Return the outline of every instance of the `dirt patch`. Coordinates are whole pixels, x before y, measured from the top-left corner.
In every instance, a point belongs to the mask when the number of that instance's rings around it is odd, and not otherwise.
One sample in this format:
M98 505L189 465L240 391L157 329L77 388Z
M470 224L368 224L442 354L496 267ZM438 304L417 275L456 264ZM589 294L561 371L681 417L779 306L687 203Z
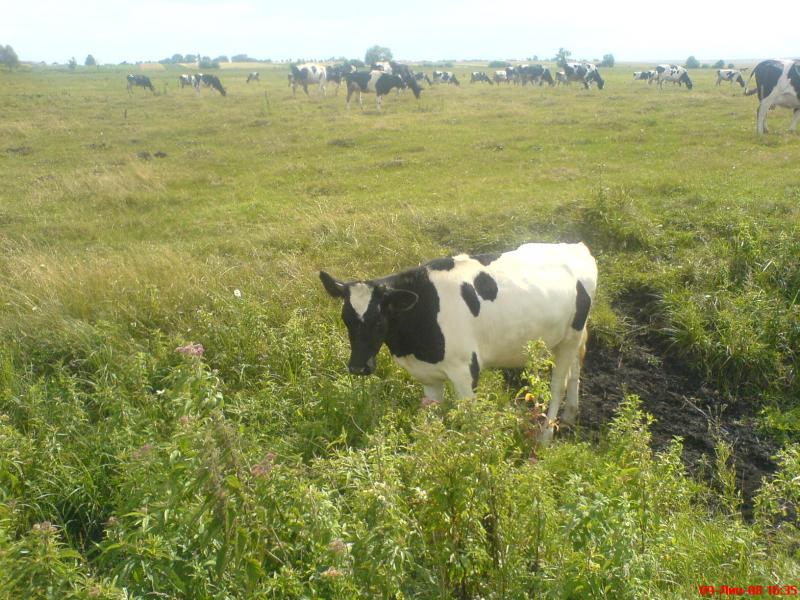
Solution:
M613 419L614 412L625 393L638 395L642 400L643 408L657 419L651 427L652 445L655 450L664 449L676 435L684 440L684 461L689 472L701 476L704 456L711 466L714 462L715 431L719 431L723 439L731 444L734 453L737 481L743 497L745 517L752 516L753 498L764 477L774 473L776 466L772 458L779 448L774 442L758 432L756 425L758 403L756 398L730 397L713 388L684 366L658 349L658 342L645 332L650 329L642 326L624 350L610 350L590 341L581 378L581 390L578 423L585 430L596 433ZM641 320L641 312L626 310L626 314L633 314L635 320Z

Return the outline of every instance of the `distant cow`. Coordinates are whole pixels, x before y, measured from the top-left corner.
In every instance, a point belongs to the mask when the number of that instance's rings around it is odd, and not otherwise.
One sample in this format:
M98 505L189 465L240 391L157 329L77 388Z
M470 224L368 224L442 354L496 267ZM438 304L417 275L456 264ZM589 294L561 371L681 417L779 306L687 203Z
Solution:
M149 77L144 75L127 74L127 90L129 94L132 94L133 87L140 87L148 89L155 95L155 90Z
M259 81L260 83L260 76L259 72L252 72L248 74L248 76L246 82L248 84L252 81Z
M551 86L555 85L555 82L549 69L540 65L524 65L517 68L517 78L522 85L526 85L529 82L533 84L543 85L544 82Z
M663 64L658 66L655 68L656 74L656 78L659 88L663 89L663 83L666 81L676 83L680 86L685 83L687 89L691 90L693 85L686 69L677 65Z
M565 71L558 71L556 74L556 80L558 85L570 85L571 83L568 77L567 76Z
M656 70L649 70L645 71L634 71L633 76L634 81L647 81L649 85L656 76Z
M184 74L179 76L179 82L181 89L187 86L193 86L193 76L189 74Z
M505 83L509 83L508 73L504 70L495 70L493 77L494 82L498 84L505 82Z
M740 70L734 69L719 69L717 72L717 76L716 85L719 86L721 82L726 81L732 84L734 82L739 83L741 87L745 87L745 81Z
M481 82L486 82L493 86L493 82L488 76L485 72L481 71L480 72L476 71L471 73L470 83Z
M414 75L414 79L419 83L423 81L427 82L429 86L433 83L429 76L423 72L415 72Z
M222 96L226 96L226 90L222 85L219 79L216 75L210 74L201 74L198 79L202 82L204 86L212 88L219 92Z
M395 361L423 384L425 397L433 401L442 401L445 381L450 380L458 397L474 396L481 368L522 368L527 362L526 346L530 341L543 340L554 355L547 426L542 435L542 443L548 443L552 438L560 403L566 389L565 423L573 423L577 413L580 370L587 337L587 321L597 284L597 264L585 245L580 244L525 244L510 252L487 255L462 255L439 259L400 273L377 279L342 282L321 271L320 278L329 295L343 300L342 318L348 330L351 348L348 369L354 375L370 375L375 371L377 353L385 343Z
M414 78L405 83L399 75L390 74L377 70L372 71L357 71L346 75L347 87L347 108L349 109L352 95L358 91L359 104L363 108L362 93L376 93L377 110L381 112L382 102L382 97L386 95L393 89L401 89L406 85L411 88L417 99L422 91Z
M370 70L376 70L384 72L389 74L393 74L392 64L388 61L376 61L370 65Z
M595 65L588 63L581 63L573 62L564 64L564 72L566 77L569 82L581 82L587 90L592 83L597 83L599 89L603 89L604 85L604 81L600 75Z
M793 110L793 117L789 128L789 132L794 132L800 120L800 60L777 59L762 61L754 68L748 80L748 85L754 75L756 79L756 88L751 90L744 90L747 96L757 93L760 102L757 112L757 133L762 134L768 131L766 120L768 110L774 106L782 106Z
M305 63L298 65L290 64L291 76L289 83L292 88L293 96L295 95L297 85L301 85L308 96L308 84L316 84L320 93L326 94L325 85L326 87L327 75L326 68L322 65L311 63Z
M432 74L433 82L438 83L440 82L453 84L459 87L460 83L454 73L434 70Z

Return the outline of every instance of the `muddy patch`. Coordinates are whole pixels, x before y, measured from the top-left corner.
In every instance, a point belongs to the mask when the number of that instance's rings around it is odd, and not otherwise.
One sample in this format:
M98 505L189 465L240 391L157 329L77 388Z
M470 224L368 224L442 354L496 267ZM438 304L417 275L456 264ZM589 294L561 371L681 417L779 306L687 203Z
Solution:
M647 336L645 328L636 328L644 333L636 334L624 350L608 349L590 342L582 373L578 423L590 439L613 419L615 410L625 394L635 394L642 398L642 407L656 418L651 427L653 450L665 449L674 437L680 436L684 443L684 461L690 474L702 477L705 464L714 465L715 432L719 431L721 435L733 448L738 486L742 493L744 515L752 516L753 498L764 477L774 473L776 466L771 457L777 453L778 446L757 430L757 398L730 397L713 388L682 365L659 350L657 341Z

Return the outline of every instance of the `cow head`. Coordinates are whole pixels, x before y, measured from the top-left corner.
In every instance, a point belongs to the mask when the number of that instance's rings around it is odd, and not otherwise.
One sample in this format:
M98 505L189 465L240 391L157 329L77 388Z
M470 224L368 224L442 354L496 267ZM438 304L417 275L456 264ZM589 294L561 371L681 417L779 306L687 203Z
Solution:
M599 89L603 89L604 85L604 81L601 77L598 71L594 68L589 75L589 80L594 80L597 84Z
M542 80L547 83L548 83L549 86L554 86L556 82L553 78L549 68L544 68L542 75Z
M685 84L687 88L687 89L691 90L693 86L691 79L689 77L688 72L684 71L683 71L680 76L679 80L678 81Z
M417 99L419 98L421 93L422 89L414 77L409 75L407 78L404 78L404 82L412 91Z
M365 281L343 283L322 270L319 275L325 289L331 296L343 299L342 319L347 327L351 346L351 355L347 366L351 374L360 375L371 375L377 366L375 358L386 338L393 315L410 310L415 306L419 298L417 294L410 291L390 288L384 285Z

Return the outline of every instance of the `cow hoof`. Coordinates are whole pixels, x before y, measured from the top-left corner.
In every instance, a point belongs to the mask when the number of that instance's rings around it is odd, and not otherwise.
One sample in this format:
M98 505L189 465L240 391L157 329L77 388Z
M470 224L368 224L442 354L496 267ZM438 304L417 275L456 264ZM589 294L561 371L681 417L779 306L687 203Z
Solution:
M421 408L428 408L439 405L440 402L437 400L426 396L422 398L421 403Z

